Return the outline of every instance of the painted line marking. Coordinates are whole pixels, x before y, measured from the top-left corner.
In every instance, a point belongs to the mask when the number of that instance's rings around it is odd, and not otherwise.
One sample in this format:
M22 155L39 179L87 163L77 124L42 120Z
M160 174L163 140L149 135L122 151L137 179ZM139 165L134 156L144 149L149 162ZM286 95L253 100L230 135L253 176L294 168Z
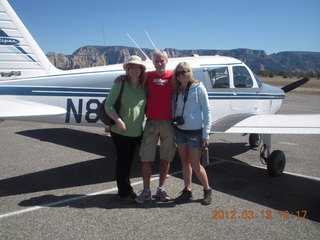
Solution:
M278 142L278 144L281 144L291 146L299 146L299 144L287 142Z
M252 167L263 169L267 170L266 169L266 167L255 165L248 164L244 162L237 162L230 160L223 159L217 158L213 158L219 160L221 162L225 162L241 165ZM311 176L308 176L300 174L284 171L283 173L290 175L304 178L317 181L320 181L320 178ZM209 166L212 164L207 165Z
M0 219L13 216L35 211L38 210L64 204L70 202L81 200L94 196L102 194L113 192L117 190L117 186L113 188L85 195L72 198L46 204L38 206L32 207L17 211L11 212L4 214L0 215ZM168 174L168 178L182 173L181 169L180 171L175 172L170 174ZM143 184L143 181L139 181L131 184L133 186L141 184ZM224 161L219 160L219 161L209 164L208 166L214 165L222 162ZM159 179L159 177L152 177L149 182L154 181Z
M31 212L42 209L56 206L71 202L85 199L94 196L108 193L113 192L117 190L117 186L113 188L81 196L50 203L38 206L32 207L17 211L11 212L4 214L0 215L0 219L1 219L30 212ZM236 162L229 160L217 158L211 158L217 160L219 160L209 164L207 167L215 165L226 162L236 164L247 166L256 167L256 168L265 169L265 167L263 167L255 165L249 165L245 163L241 162ZM290 175L301 177L313 180L320 181L320 178L309 176L305 176L305 175L288 172L285 171L284 173ZM168 173L168 177L171 177L182 173L182 170L169 174ZM137 181L139 182L132 183L132 186L143 184L143 181ZM151 177L150 182L154 181L159 179L159 177Z

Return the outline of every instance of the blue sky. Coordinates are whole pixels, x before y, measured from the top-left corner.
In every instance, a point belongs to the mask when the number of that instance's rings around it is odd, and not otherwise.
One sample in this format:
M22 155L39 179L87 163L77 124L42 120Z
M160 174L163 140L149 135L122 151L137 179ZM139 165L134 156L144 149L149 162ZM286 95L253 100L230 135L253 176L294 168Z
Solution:
M167 48L186 49L210 49L227 50L239 48L246 48L265 51L269 54L285 51L309 51L320 52L320 0L182 0L114 0L110 1L106 0L7 0L22 20L45 53L52 52L67 54L71 54L80 47L88 45L115 46L135 46L127 36L127 32L142 48L153 48L145 33L146 29L157 47L161 49Z

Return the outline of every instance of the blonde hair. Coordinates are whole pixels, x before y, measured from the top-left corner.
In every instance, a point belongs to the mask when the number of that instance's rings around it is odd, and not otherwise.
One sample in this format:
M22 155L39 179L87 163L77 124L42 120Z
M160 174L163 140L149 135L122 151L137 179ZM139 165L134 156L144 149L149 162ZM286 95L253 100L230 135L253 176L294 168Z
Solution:
M192 84L194 83L198 83L199 81L194 78L192 69L189 64L190 63L184 62L180 62L176 67L174 71L174 73L172 79L173 92L178 93L180 89L181 84L178 80L176 74L178 68L183 66L184 67L185 67L187 72L186 76L187 76L189 80L188 82Z

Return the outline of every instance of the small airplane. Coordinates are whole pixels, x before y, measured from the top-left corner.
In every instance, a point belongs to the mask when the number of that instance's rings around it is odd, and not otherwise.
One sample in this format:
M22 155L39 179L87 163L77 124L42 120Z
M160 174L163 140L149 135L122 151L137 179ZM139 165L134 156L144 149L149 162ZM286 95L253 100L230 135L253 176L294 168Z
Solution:
M0 107L0 120L8 119L15 120L43 122L61 124L71 124L91 126L104 126L97 116L101 103L109 92L115 78L120 75L125 74L121 64L62 71L56 68L50 62L12 8L6 0L0 0ZM300 115L285 115L275 114L280 108L285 96L285 92L297 87L307 80L301 80L293 85L287 86L282 89L265 84L242 62L234 58L219 56L195 56L180 58L170 58L166 69L173 70L179 62L186 61L192 66L195 78L201 80L208 92L212 114L212 132L235 133L250 134L249 143L251 147L258 147L263 140L260 152L260 157L267 166L268 173L272 176L278 176L282 174L285 166L285 154L278 150L271 152L271 134L320 134L320 114ZM147 59L145 63L148 71L154 69L151 59Z

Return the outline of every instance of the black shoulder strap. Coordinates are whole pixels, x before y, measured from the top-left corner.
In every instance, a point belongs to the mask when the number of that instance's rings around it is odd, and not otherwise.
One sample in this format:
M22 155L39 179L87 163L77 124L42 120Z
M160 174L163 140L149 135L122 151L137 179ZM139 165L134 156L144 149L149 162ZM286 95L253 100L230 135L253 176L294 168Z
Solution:
M125 81L126 81L125 78L122 82L121 88L118 96L116 101L114 105L114 107L117 112L118 114L119 112L120 107L121 103L121 100L124 87Z
M189 87L190 89L191 84L192 83L188 82L186 90L184 94L183 103L183 107L181 115L182 117L184 112L186 102L188 97L189 91ZM175 114L177 103L179 93L181 92L178 92L178 94L176 94L174 109L174 116L175 118Z
M127 80L123 80L122 83L120 91L117 101L118 101L118 99L121 100L124 87L125 81Z

